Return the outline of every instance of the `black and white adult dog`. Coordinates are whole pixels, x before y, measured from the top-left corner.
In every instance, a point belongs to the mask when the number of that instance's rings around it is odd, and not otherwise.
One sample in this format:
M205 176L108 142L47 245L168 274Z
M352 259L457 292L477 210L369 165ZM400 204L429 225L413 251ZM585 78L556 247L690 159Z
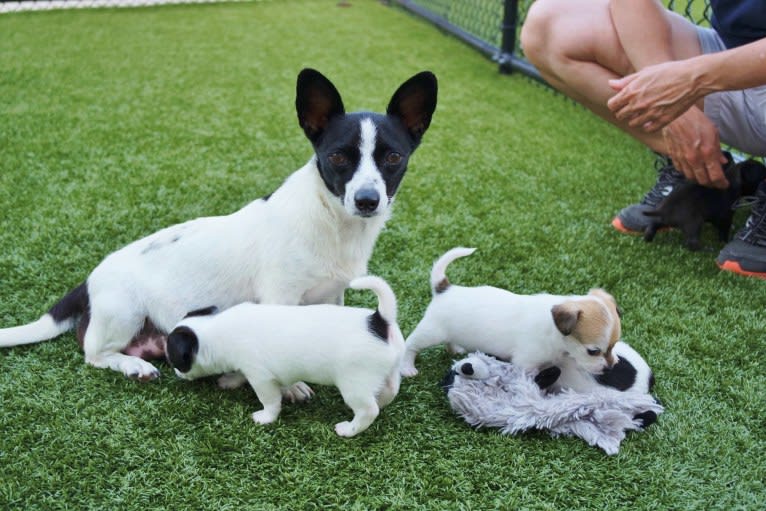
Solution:
M157 378L158 370L146 360L163 357L166 335L188 312L212 305L222 310L244 301L288 305L343 302L343 291L351 279L365 274L377 238L389 216L391 204L407 167L408 160L430 123L437 102L437 80L431 72L421 72L403 83L392 96L385 114L365 112L347 113L336 87L317 70L303 69L297 79L296 107L299 123L316 151L308 163L294 173L273 193L227 216L203 217L167 228L130 244L106 257L83 283L70 292L37 321L22 326L0 330L0 348L47 340L75 327L88 364L101 368L110 368L132 378L147 380Z

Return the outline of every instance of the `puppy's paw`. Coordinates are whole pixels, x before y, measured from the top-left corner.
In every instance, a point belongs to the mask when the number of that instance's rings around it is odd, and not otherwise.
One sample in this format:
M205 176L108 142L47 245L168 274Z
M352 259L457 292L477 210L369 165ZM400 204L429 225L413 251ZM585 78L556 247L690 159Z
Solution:
M218 378L217 383L220 388L225 389L234 389L239 387L248 381L242 373L237 372L233 372L224 374Z
M304 382L297 382L290 387L282 389L282 395L284 399L292 403L305 401L310 399L314 395L314 391Z
M413 364L402 364L400 368L400 372L401 376L406 377L412 377L417 375L418 371Z
M446 348L449 353L457 355L464 354L467 352L466 349L456 344L451 343L447 343Z
M264 425L272 423L276 420L277 417L278 416L264 409L253 413L252 416L253 421L257 424Z
M160 371L150 363L136 357L130 357L130 360L124 361L121 365L122 372L128 378L144 382L157 379L160 375Z
M335 425L335 430L338 435L344 437L354 437L357 433L355 426L349 421L344 421Z

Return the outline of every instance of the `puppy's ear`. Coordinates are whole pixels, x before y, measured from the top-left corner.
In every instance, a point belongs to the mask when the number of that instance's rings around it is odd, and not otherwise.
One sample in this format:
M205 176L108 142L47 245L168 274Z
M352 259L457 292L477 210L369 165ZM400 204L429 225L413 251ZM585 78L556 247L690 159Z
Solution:
M296 109L300 125L311 142L316 143L321 136L330 120L336 116L343 115L345 111L341 97L335 86L324 76L314 69L306 68L298 74L296 89Z
M554 322L558 330L565 336L572 334L582 314L582 310L574 302L566 302L552 307L551 311Z
M168 336L166 347L166 354L168 362L175 368L184 373L188 372L191 368L199 348L199 343L196 334L189 328L185 326L181 326L174 329Z
M387 114L399 118L406 128L413 142L414 147L418 145L423 135L430 125L431 119L436 107L437 97L437 81L435 75L428 71L423 71L410 78L399 87L392 97L387 108Z

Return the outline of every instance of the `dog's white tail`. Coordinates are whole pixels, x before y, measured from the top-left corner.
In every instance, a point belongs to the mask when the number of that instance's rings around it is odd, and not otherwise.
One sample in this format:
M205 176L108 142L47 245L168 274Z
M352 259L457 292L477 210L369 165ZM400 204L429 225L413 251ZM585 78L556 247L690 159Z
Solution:
M397 304L395 295L393 291L386 281L379 277L375 276L365 276L354 279L350 282L349 287L356 289L370 289L378 296L378 311L381 317L389 324L396 324L397 320Z
M38 320L22 326L0 329L0 348L36 343L53 338L73 328L81 315L87 311L89 306L89 299L86 285L84 283L71 291Z
M432 292L436 294L446 291L450 284L446 276L446 269L448 265L456 259L468 256L475 252L475 248L456 247L448 251L435 262L432 269L430 281Z
M57 336L69 330L74 326L75 319L67 319L61 322L56 322L50 314L45 314L36 321L25 325L10 328L0 329L0 347L9 347L40 342Z

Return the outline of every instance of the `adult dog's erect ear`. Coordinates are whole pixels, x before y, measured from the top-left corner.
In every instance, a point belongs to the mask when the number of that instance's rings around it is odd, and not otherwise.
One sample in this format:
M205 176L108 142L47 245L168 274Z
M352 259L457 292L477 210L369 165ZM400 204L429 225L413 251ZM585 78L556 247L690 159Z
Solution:
M169 364L184 374L190 370L199 347L198 339L194 331L185 326L179 326L170 333L167 340L166 349L166 354Z
M437 97L437 80L434 74L428 71L423 71L410 78L399 87L392 97L387 108L387 113L392 116L397 117L401 120L411 136L415 146L419 144L422 136L429 127L433 113L436 107Z
M296 107L299 123L309 140L315 143L321 135L332 117L345 114L345 109L340 94L332 83L321 73L311 68L305 68L298 74L296 89Z

